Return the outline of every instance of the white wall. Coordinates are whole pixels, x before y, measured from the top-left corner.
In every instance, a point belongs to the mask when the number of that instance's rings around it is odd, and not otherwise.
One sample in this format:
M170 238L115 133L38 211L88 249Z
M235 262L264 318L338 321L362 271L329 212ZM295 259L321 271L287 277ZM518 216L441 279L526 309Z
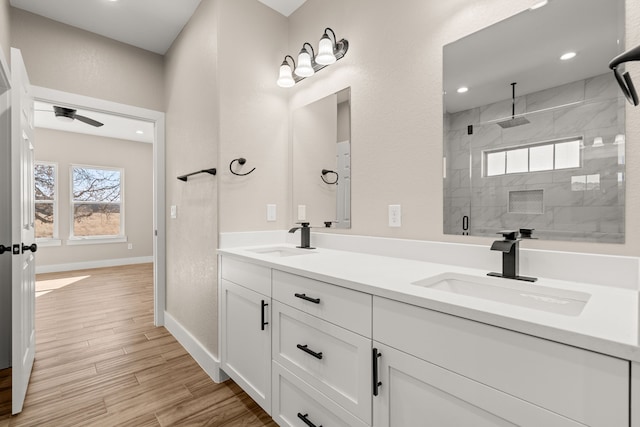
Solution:
M11 8L11 45L21 50L32 84L39 86L150 109L163 112L164 102L163 82L164 76L163 57L159 55L42 17L16 8Z
M71 264L130 258L153 257L153 171L152 144L66 132L36 127L35 142L35 160L57 163L58 171L58 211L59 237L62 241L62 245L53 247L40 247L37 254L37 264L39 268ZM68 245L68 238L70 234L70 168L71 164L124 168L124 192L125 232L128 242L85 245ZM129 251L128 244L132 244L133 248Z
M218 229L231 231L248 230L283 229L286 223L287 185L287 96L276 87L277 70L271 63L282 59L286 42L286 19L255 0L203 0L190 21L166 55L167 171L167 205L177 205L178 218L167 220L167 311L211 353L217 354L217 253ZM246 177L233 176L229 171L229 162L238 157L248 158L244 170L255 167L257 171ZM176 181L176 176L214 166L218 168L218 176L198 175L186 182ZM266 223L266 203L276 203L279 209L279 220L273 223Z
M309 0L289 18L289 53L295 56L305 40L316 46L325 26L332 27L339 38L348 38L351 48L342 60L290 89L291 110L351 85L352 124L352 228L348 233L364 235L443 241L489 244L492 239L443 235L442 151L443 128L442 89L442 49L444 45L521 11L534 4L533 0L456 0L444 2L405 0L400 3L381 0ZM640 197L634 197L640 185L640 109L627 107L627 191L626 216L631 221L640 215ZM526 246L532 248L640 256L640 227L627 226L625 244L593 244L565 242L531 241ZM627 0L627 47L640 44L640 3ZM387 208L389 204L402 204L402 228L387 227Z
M8 59L10 52L10 5L9 0L0 0L0 48L3 52L6 58Z

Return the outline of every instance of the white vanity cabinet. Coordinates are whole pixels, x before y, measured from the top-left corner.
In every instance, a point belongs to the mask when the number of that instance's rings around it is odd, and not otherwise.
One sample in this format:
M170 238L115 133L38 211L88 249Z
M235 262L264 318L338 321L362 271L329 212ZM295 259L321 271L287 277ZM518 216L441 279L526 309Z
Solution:
M271 285L271 270L268 268L223 257L221 261L220 305L220 348L221 368L255 401L268 413L271 413L271 301L270 293Z
M373 306L374 347L381 355L377 358L378 396L374 397L374 423L375 427L404 425L451 426L465 425L484 426L520 425L525 426L571 426L582 425L608 427L629 427L629 388L630 362L495 327L384 298L374 297Z
M284 425L350 425L371 425L372 419L371 380L372 371L371 352L371 295L331 284L279 271L273 270L273 330L272 351L274 375L274 393L273 418ZM324 410L307 410L305 401L301 395L296 399L300 400L301 409L297 410L300 414L310 413L311 424L299 419L291 423L293 407L291 400L294 388L304 391L306 396L319 396ZM331 406L345 409L338 412Z

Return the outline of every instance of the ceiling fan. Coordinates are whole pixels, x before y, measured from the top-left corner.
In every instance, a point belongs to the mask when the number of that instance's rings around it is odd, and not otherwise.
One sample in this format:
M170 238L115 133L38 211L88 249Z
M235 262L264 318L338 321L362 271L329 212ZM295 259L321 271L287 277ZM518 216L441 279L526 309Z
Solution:
M57 106L53 106L53 111L56 117L68 121L78 120L95 127L103 126L103 123L97 121L88 117L77 114L77 110L69 108ZM48 110L38 110L41 111L50 111Z

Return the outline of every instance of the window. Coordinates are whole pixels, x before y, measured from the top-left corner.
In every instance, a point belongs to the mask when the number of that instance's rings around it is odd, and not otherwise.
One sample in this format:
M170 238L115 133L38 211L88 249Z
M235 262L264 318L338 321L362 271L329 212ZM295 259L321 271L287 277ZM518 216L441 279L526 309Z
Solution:
M82 239L101 237L111 238L124 236L124 210L123 201L124 173L123 169L83 166L71 166L72 219L71 238Z
M502 150L484 151L484 163L485 169L484 176L495 176L515 173L538 172L581 167L581 154L582 138L571 138L555 141L535 144Z
M57 164L45 162L35 162L34 167L35 218L35 238L41 240L53 240L58 238L57 198Z

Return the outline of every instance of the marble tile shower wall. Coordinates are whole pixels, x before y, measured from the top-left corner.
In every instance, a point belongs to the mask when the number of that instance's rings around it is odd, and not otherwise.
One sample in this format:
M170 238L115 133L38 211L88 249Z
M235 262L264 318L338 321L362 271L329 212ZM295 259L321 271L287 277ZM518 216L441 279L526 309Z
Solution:
M552 239L607 242L624 242L624 216L625 194L624 169L624 143L613 144L617 135L624 134L625 102L619 95L614 77L609 73L516 98L516 113L525 112L530 124L504 129L494 123L486 123L511 115L511 99L447 115L444 120L446 168L444 183L444 233L449 234L462 234L463 216L469 216L469 234L494 236L497 231L505 229L535 228L537 237ZM483 151L568 138L583 137L582 166L578 168L540 172L518 173L486 177L482 175ZM509 212L509 193L531 191L538 195L542 192L542 203L540 213L521 213ZM593 144L596 137L602 138L603 146ZM466 134L468 125L473 125L473 135ZM561 108L557 106L572 104Z

